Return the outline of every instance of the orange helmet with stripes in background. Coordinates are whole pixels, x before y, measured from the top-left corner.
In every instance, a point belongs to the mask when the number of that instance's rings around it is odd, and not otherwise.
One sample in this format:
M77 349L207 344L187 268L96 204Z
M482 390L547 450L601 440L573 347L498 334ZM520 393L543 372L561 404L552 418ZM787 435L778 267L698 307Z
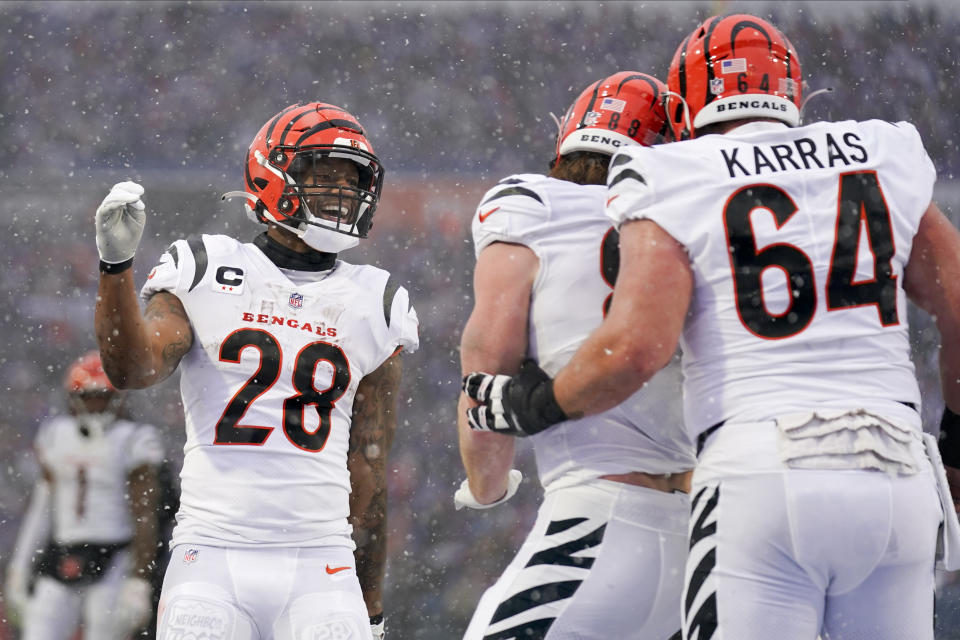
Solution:
M746 118L773 118L792 126L799 125L802 96L802 81L800 63L793 45L779 30L766 20L748 14L738 14L724 17L714 16L704 21L679 46L671 63L668 77L669 97L667 110L677 140L692 137L698 129L710 124Z
M592 83L583 91L569 108L560 124L556 150L558 157L576 151L587 151L613 155L621 147L635 144L650 145L665 141L670 132L663 101L666 94L666 85L652 76L634 71L622 71Z

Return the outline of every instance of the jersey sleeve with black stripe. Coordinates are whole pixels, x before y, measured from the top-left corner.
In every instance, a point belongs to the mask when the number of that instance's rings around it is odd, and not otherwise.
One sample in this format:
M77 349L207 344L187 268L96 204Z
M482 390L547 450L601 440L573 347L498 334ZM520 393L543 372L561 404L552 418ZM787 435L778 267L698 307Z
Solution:
M151 271L141 291L141 297L146 300L159 291L167 291L176 295L189 292L196 288L205 273L207 264L207 252L203 237L194 235L184 239L178 239L169 246L161 256L159 262Z
M472 221L472 231L476 256L492 242L505 242L533 246L537 237L550 221L550 205L542 184L549 178L538 174L517 174L503 179L483 196Z
M396 282L395 278L390 275L384 287L383 304L384 316L391 342L395 345L394 350L401 349L409 353L415 352L419 346L418 326L419 322L415 309L411 306L407 289Z
M628 219L635 217L636 213L644 209L655 201L655 192L652 172L647 169L645 153L647 149L643 147L627 147L613 156L608 172L606 210L607 216L618 226Z

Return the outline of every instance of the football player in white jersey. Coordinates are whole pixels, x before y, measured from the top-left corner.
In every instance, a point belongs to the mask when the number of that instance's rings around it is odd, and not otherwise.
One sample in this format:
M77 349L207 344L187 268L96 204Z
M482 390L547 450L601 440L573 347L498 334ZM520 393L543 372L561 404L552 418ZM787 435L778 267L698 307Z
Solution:
M942 524L943 565L958 568L957 522L935 440L922 434L919 392L908 343L907 298L934 316L942 339L940 357L947 432L960 409L960 235L931 199L936 173L915 128L907 122L853 121L800 124L802 78L795 50L774 26L752 15L708 18L680 46L670 67L668 112L680 142L650 148L629 146L612 159L606 210L621 232L621 270L607 319L552 381L540 370L524 371L510 381L485 375L467 376L466 388L490 405L471 410L470 419L478 429L536 432L563 417L594 414L623 401L670 359L679 340L683 351L685 424L701 450L693 480L690 543L683 608L685 638L755 640L866 639L932 640L935 555Z
M665 373L618 406L596 416L567 422L532 438L539 476L546 493L534 526L512 563L482 598L464 638L554 638L664 640L679 636L690 473L694 463L693 447L681 427L679 376ZM661 142L670 131L663 105L666 85L649 75L626 70L594 82L581 93L562 119L550 175L517 174L503 179L483 196L472 226L477 260L474 277L476 303L461 338L462 369L517 373L526 357L536 359L549 373L558 371L604 317L618 272L618 234L604 214L609 158L624 146ZM464 413L470 401L461 394L459 417L460 452L468 476L455 496L456 507L488 508L508 500L517 490L521 473L513 469L514 437L470 430Z
M165 454L156 427L123 419L121 394L111 385L103 371L98 353L93 351L76 360L67 371L64 381L69 413L51 418L40 427L34 444L41 471L7 569L4 600L21 614L24 640L52 640L72 638L82 623L84 639L122 640L149 620L153 606L150 579L158 536L156 511L157 469Z
M383 636L382 584L386 557L386 460L396 424L396 402L401 373L400 352L418 347L417 318L403 289L378 267L346 263L336 255L367 236L383 185L383 168L355 116L332 104L294 104L268 120L248 148L244 191L225 194L244 197L248 215L268 228L250 244L219 234L174 241L141 288L147 306L141 314L130 269L144 223L143 187L129 182L116 185L97 211L97 238L102 270L96 314L97 335L108 375L121 388L143 388L166 378L179 366L187 435L181 481L181 502L158 612L158 638L217 637L238 640L320 637L365 639Z

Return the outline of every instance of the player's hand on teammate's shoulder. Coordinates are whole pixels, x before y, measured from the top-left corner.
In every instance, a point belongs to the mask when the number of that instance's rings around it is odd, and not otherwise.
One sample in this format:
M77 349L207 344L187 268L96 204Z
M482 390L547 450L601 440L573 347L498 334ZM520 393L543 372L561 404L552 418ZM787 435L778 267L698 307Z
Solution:
M141 240L146 218L145 206L141 199L145 188L130 180L114 185L97 209L95 215L96 241L101 261L109 265L116 265L124 263L132 259Z
M533 435L569 418L557 403L553 390L553 380L533 359L526 359L515 376L497 375L474 371L463 378L462 387L467 396L483 404L468 410L467 419L471 429L521 437Z

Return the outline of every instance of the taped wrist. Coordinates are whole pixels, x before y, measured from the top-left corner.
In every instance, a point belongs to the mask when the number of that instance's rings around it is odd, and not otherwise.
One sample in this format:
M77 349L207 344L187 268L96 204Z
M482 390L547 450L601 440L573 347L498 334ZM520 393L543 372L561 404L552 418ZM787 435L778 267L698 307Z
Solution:
M953 412L945 406L940 425L940 434L938 442L939 449L944 465L949 467L960 468L960 415Z
M131 268L133 263L133 257L120 263L107 263L100 259L99 266L100 273L113 274L121 273Z

